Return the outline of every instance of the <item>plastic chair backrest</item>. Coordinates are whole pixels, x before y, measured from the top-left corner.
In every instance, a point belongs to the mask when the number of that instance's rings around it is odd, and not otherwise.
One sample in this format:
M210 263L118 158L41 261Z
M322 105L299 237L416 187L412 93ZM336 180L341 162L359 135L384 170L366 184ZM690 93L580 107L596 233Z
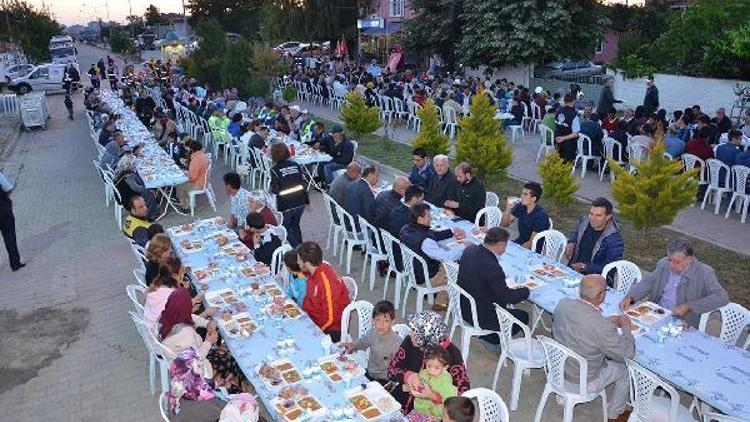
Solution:
M336 215L336 208L337 204L335 200L327 194L323 192L323 198L326 211L328 217L331 225L336 226L341 226L341 220L337 220L332 216Z
M630 378L630 397L633 408L630 420L641 422L648 422L654 420L654 409L652 409L654 394L658 388L666 392L669 396L670 403L667 418L662 420L670 422L678 422L677 416L679 407L679 395L673 387L651 372L631 360L626 361Z
M750 176L750 167L745 166L741 165L735 165L731 167L732 177L732 185L734 192L740 195L748 195L747 192L748 176Z
M486 191L485 198L485 207L498 207L499 205L499 198L497 194L493 192L489 191Z
M362 337L372 326L373 317L372 316L374 305L367 301L362 300L358 301L353 301L348 304L342 312L341 325L341 335L342 341L353 341ZM352 335L349 331L351 316L355 311L358 318L356 337Z
M279 247L275 249L272 255L271 268L271 275L275 277L277 275L284 272L284 261L283 259L285 254L294 249L288 244L283 244Z
M377 229L365 219L362 216L358 216L358 220L360 225L360 230L365 239L367 243L366 246L368 252L374 254L383 255L385 252L383 245L381 244L381 240Z
M683 163L684 171L691 171L697 164L700 168L699 177L699 183L706 183L706 175L707 169L704 161L699 157L689 153L685 153L681 155L681 157Z
M615 290L622 294L627 294L631 286L641 281L642 277L642 273L637 265L627 260L618 260L605 265L602 271L601 275L606 278L612 269L616 270L616 279Z
M479 410L479 422L509 422L509 415L507 406L499 395L494 391L484 388L474 388L463 393L462 397L473 398L477 399Z
M554 146L554 133L552 129L541 123L539 126L541 137L541 141L542 145L547 146Z
M394 324L392 328L394 332L396 332L402 340L406 338L411 332L411 330L408 326L408 325L401 323L397 324Z
M489 228L495 227L500 225L502 215L502 211L496 206L487 206L479 210L475 218L475 225L478 226ZM484 217L484 224L480 225L481 218Z
M130 284L126 286L126 292L128 296L133 303L138 313L141 317L143 316L146 292L146 288L139 284ZM143 301L139 300L138 296L139 294L143 296Z
M350 301L353 302L357 300L358 294L358 287L354 279L348 276L340 277L345 286L348 292Z
M710 158L706 160L706 165L708 169L708 178L709 186L715 187L719 187L723 184L723 188L729 188L730 186L729 182L730 178L730 168L720 160ZM723 168L724 172L720 172Z
M747 326L750 325L750 311L736 303L730 303L717 309L720 313L722 323L719 337L725 344L735 345ZM713 311L701 314L699 325L699 331L705 332L707 323L710 315Z
M381 229L380 231L383 242L385 252L388 257L389 265L391 270L398 273L403 274L403 272L398 270L395 253L394 245L400 249L401 247L401 243L398 239L391 235L388 231Z
M592 147L592 141L586 134L579 133L577 140L577 155L585 157L593 156Z
M353 216L349 213L341 206L337 204L336 209L339 219L342 223L345 229L344 233L349 239L356 240L360 239L360 235L357 230Z
M538 233L537 232L532 241L531 250L536 252L538 242L542 239L544 239L544 244L541 253L542 256L559 262L562 258L567 240L566 236L557 230L549 229Z
M168 405L168 401L166 395L166 391L163 391L159 396L159 404L160 412L162 419L166 422L170 422L169 415Z
M564 368L567 360L570 359L577 361L579 366L579 394L584 396L587 395L587 381L588 365L587 361L567 347L550 338L543 336L536 337L541 343L545 353L544 369L546 374L547 382L558 395L564 396L566 391L565 384Z
M513 326L516 325L523 331L526 351L525 355L528 359L533 356L532 351L532 346L531 342L532 338L529 327L516 318L504 308L496 303L494 305L499 324L500 332L499 336L502 349L506 351L509 356L515 357L514 347L512 347L513 337Z
M622 144L618 141L608 136L604 138L604 152L606 158L610 158L614 160L619 163L623 163L622 155L623 151Z
M431 280L430 279L426 262L422 257L405 245L401 243L400 248L404 269L404 273L412 280L415 285L417 284L417 271L420 271L419 267L421 267L425 287L432 288Z
M478 322L478 313L475 300L472 295L471 295L460 287L458 284L454 284L450 287L457 291L459 295L459 302L457 307L460 312L456 313L462 317L460 321L467 324L469 323L462 316L460 303L462 298L469 301L472 320L472 325L475 330L482 330Z

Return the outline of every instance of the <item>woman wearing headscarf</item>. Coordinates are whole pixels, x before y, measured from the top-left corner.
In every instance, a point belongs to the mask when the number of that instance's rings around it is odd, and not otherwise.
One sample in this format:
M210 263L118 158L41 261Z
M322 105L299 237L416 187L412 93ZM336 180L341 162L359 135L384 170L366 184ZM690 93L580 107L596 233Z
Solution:
M120 196L122 206L127 207L130 201L133 196L142 196L149 210L148 218L154 220L159 216L160 212L158 203L152 193L146 188L144 183L136 171L134 163L134 155L130 152L126 152L120 158L114 171L114 177L113 181Z
M390 393L401 403L403 413L408 414L413 409L414 395L425 398L432 399L433 395L429 388L419 392L413 391L409 393L403 391L403 386L411 377L418 376L419 371L425 368L424 357L425 352L429 347L438 346L445 348L448 352L449 360L448 371L451 375L459 395L470 389L469 378L459 349L449 339L447 326L443 323L443 319L439 314L432 312L422 312L410 316L408 323L411 333L403 341L390 363L388 370L389 379L396 384Z
M243 374L236 362L225 347L215 345L218 341L218 332L214 320L210 323L199 316L192 314L193 304L189 290L184 288L177 288L170 295L161 315L159 333L162 339L162 344L176 355L188 348L193 348L203 363L204 377L211 378L219 385L226 386L230 392L238 392ZM207 331L204 341L194 327L206 327Z
M204 362L194 348L186 348L174 359L170 365L168 373L170 382L169 389L166 393L170 421L181 422L193 422L214 421L218 420L225 404L216 397L216 386L213 380L204 376Z

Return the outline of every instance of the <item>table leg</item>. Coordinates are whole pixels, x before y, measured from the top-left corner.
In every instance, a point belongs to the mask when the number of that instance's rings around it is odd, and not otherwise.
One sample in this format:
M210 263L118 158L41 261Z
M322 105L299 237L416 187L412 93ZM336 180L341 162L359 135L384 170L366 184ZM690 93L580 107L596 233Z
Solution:
M313 185L316 190L322 191L321 187L315 182L314 177L318 172L318 168L321 163L317 162L312 165L312 172L309 165L302 166L305 172L305 175L308 180L307 188L308 192Z
M174 186L168 186L166 187L159 187L158 190L166 201L166 205L164 207L164 211L155 221L159 220L165 216L169 210L170 207L176 212L181 215L188 215L181 211L179 207L175 204L171 197L174 190Z
M543 318L545 311L537 305L532 304L532 314L531 321L532 319L531 333L533 334L540 322L545 331L551 331L546 325Z

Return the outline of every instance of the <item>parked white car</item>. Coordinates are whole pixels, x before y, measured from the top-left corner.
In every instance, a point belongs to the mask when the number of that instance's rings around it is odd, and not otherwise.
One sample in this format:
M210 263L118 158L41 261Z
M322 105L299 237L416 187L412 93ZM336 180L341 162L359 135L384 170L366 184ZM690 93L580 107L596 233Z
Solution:
M9 89L20 94L24 94L31 91L50 91L63 90L63 80L65 69L68 65L64 64L50 63L52 64L45 64L34 67L32 71L25 75L11 80L8 84ZM77 64L72 64L77 67Z
M7 83L14 79L19 77L24 76L31 72L35 66L31 64L18 64L14 65L11 65L1 70L0 71L0 82Z

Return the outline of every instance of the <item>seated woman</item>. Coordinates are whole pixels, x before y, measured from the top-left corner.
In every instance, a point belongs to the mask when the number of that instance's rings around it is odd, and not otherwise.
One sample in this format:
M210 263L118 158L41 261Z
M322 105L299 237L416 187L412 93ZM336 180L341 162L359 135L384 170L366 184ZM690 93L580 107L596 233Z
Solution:
M170 421L179 422L192 422L215 421L219 419L225 403L216 397L217 388L213 380L204 376L204 361L193 348L188 347L180 352L178 356L171 362L168 372L169 376L169 389L166 393L168 404L167 409Z
M245 229L240 230L240 239L253 253L256 261L261 262L267 265L271 265L273 252L282 244L280 238L271 233L265 223L261 214L252 212L246 216L246 222Z
M390 392L401 404L403 413L408 415L413 409L415 397L433 400L435 396L429 387L417 391L403 392L403 385L411 385L416 384L412 377L419 377L419 372L425 368L425 351L434 346L443 347L448 353L448 372L452 378L459 395L470 389L469 378L459 349L451 343L448 333L447 327L443 322L442 316L433 312L422 312L411 316L408 322L411 332L403 341L390 363L388 373L390 380L397 385Z
M210 322L192 314L193 303L188 290L184 288L177 288L170 295L161 316L159 333L162 339L162 344L176 355L188 348L193 348L203 365L203 377L211 378L220 386L226 386L231 393L239 391L241 383L244 378L240 369L236 362L225 347L216 345L219 339L215 320ZM196 331L195 326L206 327L207 331L204 341Z
M147 286L151 285L154 278L158 275L161 262L171 257L173 252L170 238L166 234L160 233L162 234L156 234L149 242L146 251L145 278L145 282Z
M164 310L169 297L174 290L181 287L178 280L182 280L186 270L182 265L180 259L176 257L169 257L162 260L157 274L152 280L145 294L144 315L144 320L149 324L155 328L157 327L162 313ZM216 308L211 307L197 315L193 313L193 322L197 324L201 324L204 318L212 317L216 313ZM202 304L204 295L200 294L192 298L193 305L193 309Z
M120 158L115 168L113 182L121 198L121 204L124 208L130 203L130 199L134 196L141 196L146 203L148 210L148 219L155 220L159 215L161 211L157 202L153 194L145 186L144 182L137 173L134 164L134 155L129 152L125 152Z

